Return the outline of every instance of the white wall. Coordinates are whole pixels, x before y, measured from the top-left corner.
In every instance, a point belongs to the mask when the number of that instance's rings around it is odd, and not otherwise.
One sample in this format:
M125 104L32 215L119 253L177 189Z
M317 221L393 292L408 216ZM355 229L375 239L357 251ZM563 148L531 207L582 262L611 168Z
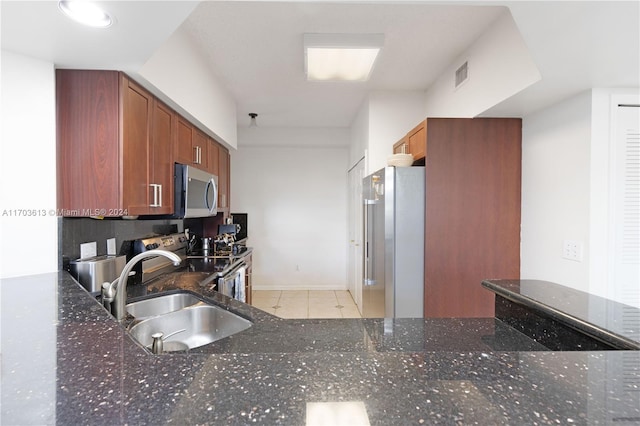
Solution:
M397 142L408 132L426 118L424 111L424 91L376 91L369 94L368 113L369 122L368 126L367 163L366 176L386 166L388 157L393 154L393 145Z
M633 94L638 97L638 89L596 89L586 91L550 107L525 117L523 122L521 278L541 279L554 282L607 298L615 298L610 277L610 231L609 226L611 197L609 184L611 171L611 100L614 95ZM581 262L564 259L562 255L563 240L579 241L583 248L583 257ZM617 300L624 303L634 303L627 300Z
M139 71L135 77L141 77L163 93L153 92L195 123L204 131L221 142L234 149L237 147L236 107L235 101L226 88L216 80L214 71L209 68L201 52L195 48L188 35L182 29L178 29L154 54Z
M543 279L585 291L589 291L589 240L591 109L591 92L588 91L523 119L522 190L522 225L521 278ZM583 262L562 259L563 240L579 241L584 247Z
M361 106L355 118L350 127L350 144L349 165L349 169L359 162L362 158L366 157L366 153L369 139L369 109L368 107L369 101L367 97Z
M232 212L248 212L249 246L254 247L253 280L254 289L347 289L347 171L349 155L349 129L312 129L306 128L272 129L259 128L239 129L239 149L231 154L231 190Z
M541 76L510 13L507 9L486 32L450 65L427 91L425 101L425 117L474 117L540 80ZM466 61L468 61L469 79L457 88L455 88L455 71Z
M53 64L2 50L1 55L1 95L2 109L1 113L0 176L0 278L5 278L57 271L58 242L56 210L56 160L55 101L55 74ZM38 253L37 257L24 255L33 249Z
M365 157L365 175L370 174L386 166L388 156L392 155L394 144L421 121L425 119L424 110L424 91L376 91L370 93L361 106L356 117L350 127L350 146L349 167L355 165L361 158Z

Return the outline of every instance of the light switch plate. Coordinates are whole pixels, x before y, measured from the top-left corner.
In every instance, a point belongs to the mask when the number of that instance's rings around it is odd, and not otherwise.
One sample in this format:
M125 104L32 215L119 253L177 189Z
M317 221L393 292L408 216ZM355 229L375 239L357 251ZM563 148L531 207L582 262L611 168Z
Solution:
M95 242L87 242L89 243L84 243L80 245L80 259L84 259L97 256L97 243Z
M111 239L107 239L107 255L116 255L116 239L114 238L109 238Z

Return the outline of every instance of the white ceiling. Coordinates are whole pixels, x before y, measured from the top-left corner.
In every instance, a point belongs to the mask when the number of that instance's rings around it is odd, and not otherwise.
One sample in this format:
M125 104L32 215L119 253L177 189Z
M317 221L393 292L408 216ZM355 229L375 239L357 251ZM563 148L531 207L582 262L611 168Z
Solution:
M45 60L66 68L118 69L135 73L180 25L184 25L211 64L212 72L236 99L239 125L248 125L248 112L257 112L260 126L349 126L369 90L426 90L438 75L484 31L508 6L542 75L541 81L491 110L487 114L521 116L583 90L593 87L640 87L640 13L638 1L617 2L603 1L576 2L396 1L233 1L123 1L101 2L118 20L109 30L87 29L61 15L55 1L4 1L0 2L2 48ZM365 83L305 82L301 34L306 32L330 32L385 33L385 44L370 81Z
M469 46L505 9L501 7L447 6L430 6L411 4L354 4L247 2L203 2L183 24L205 54L220 81L227 86L237 101L239 124L248 123L248 112L259 113L258 121L260 126L349 126L369 90L425 90L449 64ZM384 44L369 82L310 82L305 80L303 42L303 33L381 33L385 35Z
M160 45L176 30L199 3L195 1L119 1L95 2L101 5L118 21L108 29L96 29L83 26L68 18L58 10L57 1L9 1L1 0L0 4L1 24L1 43L3 49L52 62L59 68L138 70Z

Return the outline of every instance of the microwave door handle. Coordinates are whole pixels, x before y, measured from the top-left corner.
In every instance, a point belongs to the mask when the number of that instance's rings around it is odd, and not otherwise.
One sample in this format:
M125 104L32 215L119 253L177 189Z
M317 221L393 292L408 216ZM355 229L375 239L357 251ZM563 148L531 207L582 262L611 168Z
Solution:
M208 196L209 192L209 188L212 184L212 180L209 180L206 185L204 193L204 204L207 210L210 212L212 211L212 208L209 202L209 198Z
M211 183L213 187L214 193L213 202L213 206L211 210L212 213L217 210L218 204L218 188L214 179L215 178L211 178Z
M204 199L205 205L209 212L211 213L215 212L217 207L217 203L218 193L214 178L211 178L207 183L204 195ZM213 189L213 203L214 204L210 205L208 196L209 192L210 185Z

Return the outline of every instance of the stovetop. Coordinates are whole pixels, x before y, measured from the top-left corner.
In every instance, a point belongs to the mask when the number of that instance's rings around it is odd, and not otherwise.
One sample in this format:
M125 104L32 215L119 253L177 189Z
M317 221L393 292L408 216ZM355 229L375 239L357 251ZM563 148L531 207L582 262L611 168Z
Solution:
M247 251L247 247L243 245L238 245L236 244L231 246L223 248L219 248L215 250L206 250L200 249L192 250L187 253L190 258L200 258L204 257L209 258L228 257L232 257L241 255Z
M164 236L152 236L126 242L123 246L127 249L125 253L128 259L140 253L156 249L162 249L176 253L184 260L181 268L176 269L169 260L159 257L144 260L135 267L136 274L131 282L133 284L145 284L150 280L168 273L183 271L212 274L223 276L229 271L233 269L247 251L247 247L242 244L234 243L227 246L217 246L215 250L189 250L189 242L185 234L178 233Z
M246 246L242 246L242 250L237 250L235 254L228 252L219 252L221 251L212 252L199 250L191 251L187 257L188 271L204 272L211 272L222 276L229 270L233 268L237 263L241 262L248 250ZM235 246L239 248L241 246Z

